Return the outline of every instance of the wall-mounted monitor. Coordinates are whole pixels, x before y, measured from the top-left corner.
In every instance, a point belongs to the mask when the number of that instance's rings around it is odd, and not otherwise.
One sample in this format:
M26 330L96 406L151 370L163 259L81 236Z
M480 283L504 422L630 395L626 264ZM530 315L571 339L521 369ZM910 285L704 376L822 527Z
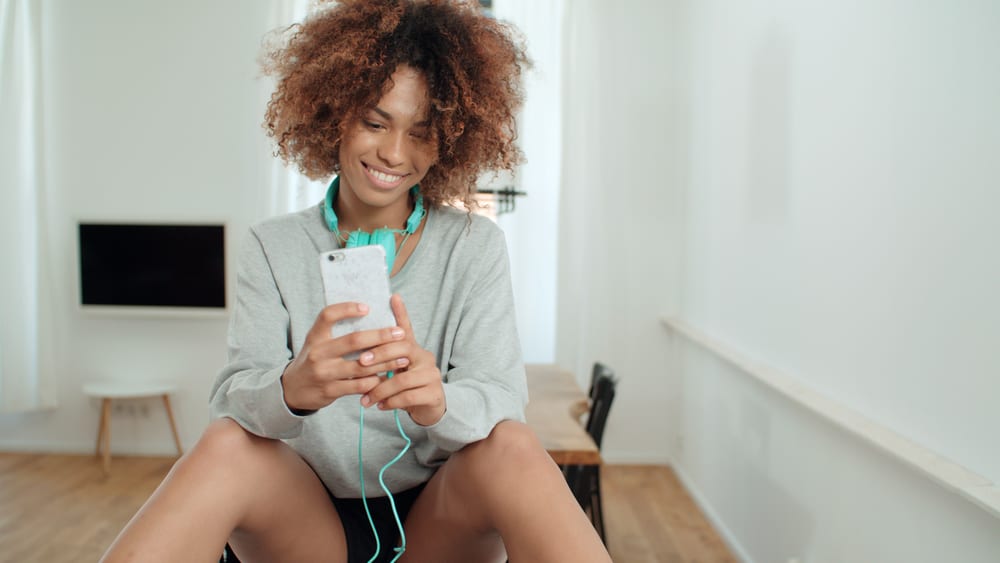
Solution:
M118 309L222 311L226 309L225 227L221 224L114 223L82 222L78 224L80 304L85 308Z

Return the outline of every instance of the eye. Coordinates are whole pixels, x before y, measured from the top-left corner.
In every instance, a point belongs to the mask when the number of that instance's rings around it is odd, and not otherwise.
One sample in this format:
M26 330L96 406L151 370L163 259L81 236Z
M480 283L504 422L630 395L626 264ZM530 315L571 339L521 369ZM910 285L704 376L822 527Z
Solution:
M383 125L379 123L371 121L365 120L363 122L366 128L377 131L384 129Z

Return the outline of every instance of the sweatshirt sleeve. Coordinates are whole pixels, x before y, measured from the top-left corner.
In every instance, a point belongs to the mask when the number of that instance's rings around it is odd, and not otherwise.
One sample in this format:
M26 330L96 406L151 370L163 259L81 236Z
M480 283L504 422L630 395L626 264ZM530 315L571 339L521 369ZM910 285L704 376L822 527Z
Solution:
M271 267L258 236L251 230L241 245L237 270L236 302L231 316L228 334L228 361L217 377L211 392L210 409L213 418L230 417L251 433L268 438L285 439L297 437L301 431L304 418L291 412L285 403L281 381L281 376L292 356L289 334L289 315L283 304Z
M485 248L477 249L479 260L470 271L475 272L473 285L464 303L447 366L443 368L445 382L446 414L434 425L427 427L428 437L437 447L448 452L454 452L468 444L487 437L496 424L504 420L525 421L524 410L528 399L526 379L517 330L506 244L502 232L491 224L491 235Z

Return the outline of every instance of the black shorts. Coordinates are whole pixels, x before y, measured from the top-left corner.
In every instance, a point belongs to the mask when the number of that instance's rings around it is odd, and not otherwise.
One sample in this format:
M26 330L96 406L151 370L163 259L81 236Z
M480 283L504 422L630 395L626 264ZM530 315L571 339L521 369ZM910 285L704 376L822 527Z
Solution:
M342 522L347 542L348 563L367 563L376 551L376 541L361 498L336 498L331 495L335 507ZM396 556L395 548L400 544L400 533L388 497L368 498L368 507L379 536L380 546L379 556L375 561L379 563L391 561ZM425 483L413 488L394 494L393 497L400 521L404 523L412 506L426 485Z
M346 536L348 563L367 563L375 552L376 542L362 500L358 498L341 499L330 496L341 520ZM380 551L376 563L390 562L396 554L395 549L399 544L400 538L398 527L388 497L368 498L368 505L374 523L379 535ZM425 483L393 495L400 522L404 523L412 506L426 485ZM228 544L220 562L231 563L240 563Z

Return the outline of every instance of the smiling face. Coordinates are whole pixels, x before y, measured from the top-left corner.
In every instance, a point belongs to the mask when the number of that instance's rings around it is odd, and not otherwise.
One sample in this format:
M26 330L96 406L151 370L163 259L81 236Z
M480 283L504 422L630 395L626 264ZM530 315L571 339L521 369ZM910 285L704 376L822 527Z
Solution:
M393 228L402 228L411 210L407 191L421 181L437 158L437 149L429 119L430 106L427 82L422 74L409 66L399 66L391 78L391 85L374 107L362 110L359 119L347 126L339 151L340 171L340 188L337 200L337 214L345 225L370 231L387 225Z

